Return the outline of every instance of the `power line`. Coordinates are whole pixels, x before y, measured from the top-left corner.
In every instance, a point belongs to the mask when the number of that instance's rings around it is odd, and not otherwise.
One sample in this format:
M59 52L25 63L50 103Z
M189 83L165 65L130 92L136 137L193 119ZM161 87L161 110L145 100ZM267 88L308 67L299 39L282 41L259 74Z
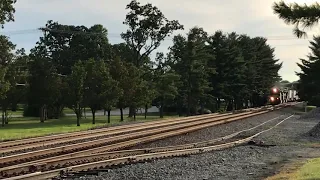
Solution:
M38 29L34 29L18 30L12 31L0 32L0 34L10 36L19 35L32 34L37 33L41 33L44 31L48 31L54 33L68 34L79 35L93 36L106 35L102 33L90 32L79 31L75 31L67 30L69 31L63 30L52 29L46 28L40 28ZM284 35L279 35L277 36L256 36L259 37L264 37L268 40L272 41L289 40L308 40L309 38L302 39L296 38L292 36ZM107 33L107 36L110 38L121 38L121 37L120 33ZM171 40L173 39L168 37L164 39L167 40Z

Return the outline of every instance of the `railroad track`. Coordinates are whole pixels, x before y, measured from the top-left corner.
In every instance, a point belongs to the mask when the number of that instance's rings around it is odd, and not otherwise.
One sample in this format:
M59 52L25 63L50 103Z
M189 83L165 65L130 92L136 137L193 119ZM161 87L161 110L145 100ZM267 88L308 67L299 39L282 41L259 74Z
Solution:
M81 132L68 133L64 134L55 135L33 138L13 141L3 142L0 143L0 155L4 156L4 154L19 151L25 151L31 149L56 145L56 146L63 145L66 143L81 141L88 140L110 136L118 135L119 134L154 128L158 128L163 126L167 126L176 124L180 124L188 122L205 118L211 118L229 115L233 113L223 113L225 114L213 113L215 114L210 114L190 117L178 118L173 119L156 121L152 122L142 123L127 125L111 127ZM262 109L262 108L251 108L244 110L245 112L257 110ZM269 106L267 106L263 108L266 108Z
M57 159L49 161L42 161L42 169L37 169L43 171L20 176L9 178L10 180L19 179L43 179L52 178L62 173L75 172L91 170L105 168L116 165L129 164L137 162L145 161L151 159L155 159L175 156L179 156L193 154L222 149L227 148L246 143L253 139L255 137L263 133L272 129L293 116L291 115L270 128L266 130L261 131L255 134L242 139L238 139L234 141L221 144L212 145L215 143L233 138L238 135L242 133L251 131L266 124L282 117L282 116L277 117L272 119L252 128L240 131L214 140L197 143L175 146L158 148L131 150L115 152L103 153L86 156L80 156L78 157ZM37 165L41 166L40 164Z
M12 162L20 163L23 158L32 162L27 163L21 165L23 166L12 166L0 169L0 171L3 177L12 175L23 174L27 172L34 171L40 169L41 163L50 161L57 159L66 159L86 155L90 155L94 153L99 153L113 150L117 150L136 145L136 144L148 142L163 138L181 134L216 125L226 123L237 120L269 112L267 110L263 110L256 112L246 112L241 114L237 114L229 115L225 117L216 118L205 123L200 124L199 121L195 123L197 125L192 124L188 128L180 129L174 131L157 134L156 133L153 135L130 140L110 145L95 148L87 150L59 156L48 158L43 159L44 160L33 161L36 157L34 153L38 153L42 159L45 155L51 154L52 156L52 151L49 150L27 153L14 156L10 156L2 158L0 162L4 162L3 164L6 165L5 163L8 165L12 164Z
M263 110L256 112L248 112L223 116L220 116L216 118L203 118L201 119L195 118L199 121L194 121L170 126L166 126L162 128L136 132L121 135L117 136L100 139L93 141L82 143L73 144L61 147L52 148L29 152L15 155L7 156L0 158L0 167L17 164L38 159L42 159L50 156L54 156L71 153L70 155L84 154L85 153L89 154L96 153L102 151L110 151L122 149L126 147L133 146L137 144L142 143L148 142L164 138L189 132L216 125L222 124L241 119L258 115L269 112L268 110Z

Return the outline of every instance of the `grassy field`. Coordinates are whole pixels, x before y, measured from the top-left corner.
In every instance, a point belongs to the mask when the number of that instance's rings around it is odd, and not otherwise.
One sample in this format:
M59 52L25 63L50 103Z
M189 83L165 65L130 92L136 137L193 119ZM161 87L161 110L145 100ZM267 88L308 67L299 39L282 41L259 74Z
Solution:
M303 162L299 162L292 164L288 167L287 167L278 174L274 176L267 178L266 180L312 180L319 180L320 178L320 158L315 158L317 159L312 159L304 163Z
M84 118L80 120L81 127L76 126L76 117L64 117L60 119L48 120L43 123L39 123L39 118L32 118L28 117L18 118L12 118L9 120L9 124L4 127L0 127L0 140L5 140L18 139L30 137L40 136L59 133L79 131L82 130L87 130L98 126L102 126L107 125L107 116L97 116L95 125L92 124L92 118L90 117ZM154 116L147 116L147 119L144 119L144 116L137 116L136 121L150 121L159 120L159 116L152 115ZM120 116L111 116L111 124L121 124L120 120ZM126 117L124 122L134 121ZM167 116L164 118L171 118L175 116Z
M298 170L295 174L296 178L300 180L311 180L320 179L320 158L316 158L318 159L312 159L310 160Z

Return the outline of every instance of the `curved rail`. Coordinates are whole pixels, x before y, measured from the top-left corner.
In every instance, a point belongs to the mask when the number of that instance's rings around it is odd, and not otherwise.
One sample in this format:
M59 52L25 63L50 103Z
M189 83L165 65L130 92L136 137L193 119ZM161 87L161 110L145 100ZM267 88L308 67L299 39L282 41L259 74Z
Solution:
M68 139L72 137L80 137L99 133L121 130L130 129L143 126L153 125L157 125L163 123L173 122L177 122L196 118L212 117L217 116L221 116L225 115L232 114L231 112L226 112L228 113L217 113L209 114L194 116L178 118L165 119L163 120L148 122L133 124L116 126L108 127L97 129L92 130L84 131L73 132L60 134L44 136L25 139L9 141L4 142L0 142L0 150L4 150L10 147L20 146L24 145L29 146L32 144L36 143L41 144L41 142L45 142L48 141L52 142L54 140L64 139ZM271 106L263 106L265 107L253 108L252 108L241 110L236 111L236 112L251 111L257 110L270 107Z
M180 133L184 133L203 128L204 127L192 127L192 128L181 130L178 132L167 133L161 134L157 134L150 137L146 137L133 140L122 143L119 143L114 145L92 149L85 151L54 157L23 164L19 166L12 166L5 168L0 169L1 175L5 176L16 173L20 174L24 172L32 172L40 169L44 170L49 168L50 169L58 165L64 164L71 165L73 164L72 159L76 159L79 158L78 162L86 162L88 158L87 159L83 159L86 155L90 156L94 159L98 158L113 158L118 156L117 152L105 153L103 157L100 155L90 154L93 153L98 153L110 150L110 148L120 148L120 147L136 145L138 143L142 143L147 142L151 139L153 140L179 134ZM233 121L256 115L263 114L269 111L261 111L261 112L245 114L240 117L236 117L225 120L218 122L212 122L216 125ZM225 137L210 141L211 144L220 140L220 141L224 139L233 137L237 135L236 132L230 136ZM209 142L200 143L189 144L188 147L192 147L201 146L205 143L207 146ZM123 151L122 154L127 155L135 154L138 152L132 151ZM164 151L160 147L158 150L154 149L147 152L151 152ZM186 148L185 144L184 146L178 146L172 147L173 149L180 148ZM138 154L144 152L147 150L139 150ZM170 147L167 147L166 146L167 151ZM82 156L82 160L80 157L77 156ZM206 126L212 126L212 124ZM261 124L268 123L266 122Z
M137 132L116 136L109 138L100 139L93 141L88 142L69 145L65 146L41 150L4 157L0 158L0 166L3 167L9 165L17 164L25 161L44 158L50 156L60 155L82 150L86 150L79 152L73 153L71 154L82 153L88 151L88 153L93 153L93 150L102 148L107 151L115 150L126 147L127 140L134 142L135 144L130 143L130 146L134 145L137 143L151 141L156 137L159 137L156 139L163 138L156 136L160 134L164 137L172 136L173 134L184 133L194 130L219 124L225 123L236 120L261 114L268 112L268 110L264 111L256 112L248 112L219 117L214 119L208 118L204 118L203 120L195 121L187 123L175 125L157 129L153 129L145 131ZM119 143L113 144L109 144L117 142ZM94 147L96 149L90 149ZM136 141L139 139L140 141Z
M271 130L282 123L286 120L291 118L293 115L278 123L274 126L266 130L264 130L251 136L242 139L227 143L216 145L197 148L193 148L180 150L175 150L162 152L148 153L144 154L118 158L105 160L77 165L66 168L62 168L50 171L43 172L39 172L6 179L9 180L14 180L19 179L23 180L36 179L46 179L55 177L59 175L63 172L64 173L84 171L88 171L96 169L107 168L116 165L129 164L146 161L152 159L157 159L169 157L182 156L195 154L228 148L247 143L253 139L261 134Z

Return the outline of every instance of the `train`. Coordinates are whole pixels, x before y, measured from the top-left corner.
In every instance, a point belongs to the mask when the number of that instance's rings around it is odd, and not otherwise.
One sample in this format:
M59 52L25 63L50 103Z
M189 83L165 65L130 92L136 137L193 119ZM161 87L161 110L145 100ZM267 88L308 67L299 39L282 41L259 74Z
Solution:
M299 98L297 95L297 94L296 90L290 89L280 89L280 88L275 86L271 88L269 93L268 102L271 105L277 105L282 103L291 102L297 101Z

